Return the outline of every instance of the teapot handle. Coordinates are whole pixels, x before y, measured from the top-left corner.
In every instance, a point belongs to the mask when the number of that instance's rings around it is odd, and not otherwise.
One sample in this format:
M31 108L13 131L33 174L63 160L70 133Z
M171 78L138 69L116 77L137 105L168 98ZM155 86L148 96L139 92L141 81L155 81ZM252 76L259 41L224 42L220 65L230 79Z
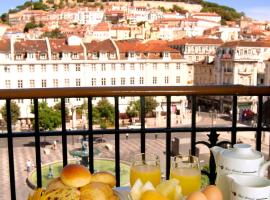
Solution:
M264 176L267 169L270 165L270 161L266 161L268 162L263 163L259 170L259 176L262 177Z

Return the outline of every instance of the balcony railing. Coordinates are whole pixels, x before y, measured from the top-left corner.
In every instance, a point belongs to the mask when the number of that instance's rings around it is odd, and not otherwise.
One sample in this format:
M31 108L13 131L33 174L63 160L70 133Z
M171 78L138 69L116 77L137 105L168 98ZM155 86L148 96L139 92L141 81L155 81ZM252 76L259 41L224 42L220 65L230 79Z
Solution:
M201 144L205 145L210 148L216 145L233 144L237 142L237 132L253 131L256 132L256 149L261 151L262 131L269 131L269 127L263 126L262 119L262 113L263 97L270 95L270 87L222 86L190 86L185 87L110 87L88 88L65 88L31 89L0 90L0 98L6 102L7 118L7 132L0 134L0 139L6 138L8 149L11 200L15 200L16 196L14 160L13 142L15 138L22 137L34 137L35 141L35 147L37 178L37 186L42 187L41 156L40 146L41 144L41 137L46 136L62 136L62 148L63 166L68 165L67 136L78 135L88 136L89 158L89 170L94 173L94 150L93 146L95 134L113 134L115 141L115 172L118 187L120 184L120 135L128 133L131 134L140 134L140 152L146 152L146 133L152 134L157 133L165 133L166 143L166 177L169 178L171 149L172 133L176 133L191 132L190 148L192 156L196 154L196 145ZM231 109L232 107L232 122L231 126L214 126L197 127L196 121L197 111L197 99L201 96L232 96ZM13 132L12 126L11 103L15 99L33 99L35 121L34 132ZM46 98L61 98L61 111L62 125L60 131L41 131L39 125L39 115L38 104L39 100ZM92 102L94 97L113 97L115 106L115 120L114 129L98 130L93 129ZM75 131L67 130L65 112L66 103L65 102L66 98L77 98L87 98L88 108L88 126L85 130ZM141 128L136 129L120 128L119 121L119 98L123 96L139 96L141 105L140 120ZM166 126L162 127L146 128L145 123L146 114L145 111L145 96L166 96ZM258 100L257 121L257 125L249 127L237 127L237 105L239 96L256 96ZM171 96L190 96L189 106L191 110L191 126L181 126L171 127ZM212 154L209 162L210 172L202 171L210 178L210 183L214 183L215 179L215 164ZM225 131L230 132L230 141L220 141L218 131ZM209 141L198 141L196 135L199 133L208 133Z

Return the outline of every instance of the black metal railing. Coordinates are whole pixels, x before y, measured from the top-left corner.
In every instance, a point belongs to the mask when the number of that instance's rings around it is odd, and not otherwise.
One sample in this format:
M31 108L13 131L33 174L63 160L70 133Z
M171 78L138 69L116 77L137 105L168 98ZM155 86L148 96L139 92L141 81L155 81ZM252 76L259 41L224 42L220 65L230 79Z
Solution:
M190 147L192 156L196 154L196 145L201 144L205 145L210 148L216 145L233 144L237 143L237 132L246 131L256 131L256 149L261 151L261 143L262 131L269 131L269 127L262 126L262 114L263 96L268 96L270 93L270 87L256 87L234 86L202 86L200 87L193 86L189 87L115 87L93 88L66 88L44 89L28 89L6 90L0 90L0 99L6 101L7 120L7 133L0 134L0 138L7 138L8 144L9 169L11 197L12 200L16 200L16 189L15 185L16 181L14 167L14 160L13 143L14 138L21 137L35 137L35 148L37 175L37 186L42 187L41 157L40 146L40 138L44 136L62 136L62 148L63 166L68 165L67 136L80 135L88 136L89 158L89 170L94 173L94 151L93 147L94 139L93 135L98 134L114 134L115 138L115 172L118 187L120 183L120 135L128 133L130 134L139 133L141 142L140 150L142 153L146 151L146 133L166 133L166 177L169 178L170 167L171 145L172 133L176 133L190 132L191 136ZM229 127L213 127L209 126L201 127L196 127L197 98L200 96L226 96L232 96L232 125ZM34 132L13 132L12 128L11 103L15 99L33 99L35 120ZM45 98L61 98L61 114L62 122L61 131L41 131L39 125L39 113L38 104L39 100ZM88 110L88 128L85 130L66 130L65 102L66 98L73 98L75 97L82 97L87 98ZM115 123L113 129L97 130L93 130L92 101L92 97L113 97L115 106ZM141 113L140 111L141 128L135 129L119 128L119 98L123 96L140 96ZM166 115L166 127L150 128L146 128L145 123L145 96L165 96L167 100L166 105L167 110ZM239 96L254 96L258 97L257 127L237 127L237 101ZM171 96L191 96L191 126L179 127L171 127ZM215 179L215 164L212 155L210 158L210 172L203 171L210 179L210 183L214 183ZM219 131L224 131L231 132L231 141L219 141ZM197 133L208 133L209 141L197 141Z

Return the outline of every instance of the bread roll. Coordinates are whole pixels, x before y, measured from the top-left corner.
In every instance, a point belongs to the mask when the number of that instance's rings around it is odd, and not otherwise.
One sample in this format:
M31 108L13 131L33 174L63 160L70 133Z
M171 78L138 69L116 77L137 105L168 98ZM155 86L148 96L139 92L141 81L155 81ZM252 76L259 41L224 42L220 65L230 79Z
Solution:
M80 200L110 200L110 198L114 195L113 192L113 191L108 184L103 183L99 182L91 182L85 186L80 188Z
M91 180L91 174L89 170L85 167L81 165L77 164L70 164L66 166L65 166L62 171L60 177L62 182L66 185L72 187L81 187L87 185Z
M99 172L95 173L92 175L91 182L100 182L108 184L111 188L115 187L116 185L116 180L115 176L108 172Z

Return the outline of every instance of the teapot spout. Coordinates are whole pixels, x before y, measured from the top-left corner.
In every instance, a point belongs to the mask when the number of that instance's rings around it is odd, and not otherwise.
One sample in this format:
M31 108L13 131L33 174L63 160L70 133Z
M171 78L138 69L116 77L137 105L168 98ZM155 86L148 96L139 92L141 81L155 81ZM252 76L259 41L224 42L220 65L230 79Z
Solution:
M210 149L213 154L216 164L218 163L219 157L219 156L221 153L222 152L226 149L223 148L218 146L215 146L211 148Z

